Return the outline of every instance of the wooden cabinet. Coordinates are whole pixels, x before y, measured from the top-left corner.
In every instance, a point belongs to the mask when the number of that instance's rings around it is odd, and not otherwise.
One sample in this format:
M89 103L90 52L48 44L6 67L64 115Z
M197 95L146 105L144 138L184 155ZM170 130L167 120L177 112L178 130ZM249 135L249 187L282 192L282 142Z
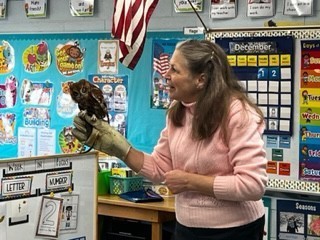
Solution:
M174 198L172 197L165 198L163 202L135 203L124 200L115 195L107 195L105 196L98 196L99 227L100 239L106 240L129 239L161 240L164 239L169 240L172 230L173 232L175 217L174 202ZM167 229L164 228L164 223L167 223ZM165 238L164 234L168 234L169 238ZM107 216L107 218L103 218L103 216Z

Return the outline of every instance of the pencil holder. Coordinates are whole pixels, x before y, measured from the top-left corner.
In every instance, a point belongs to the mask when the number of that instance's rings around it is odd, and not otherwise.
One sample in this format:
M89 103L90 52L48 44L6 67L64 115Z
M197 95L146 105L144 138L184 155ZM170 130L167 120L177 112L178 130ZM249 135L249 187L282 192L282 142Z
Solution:
M135 191L138 190L143 189L143 177L138 176L132 177L125 177L113 176L109 176L110 189L110 193L118 195L119 194L131 191Z

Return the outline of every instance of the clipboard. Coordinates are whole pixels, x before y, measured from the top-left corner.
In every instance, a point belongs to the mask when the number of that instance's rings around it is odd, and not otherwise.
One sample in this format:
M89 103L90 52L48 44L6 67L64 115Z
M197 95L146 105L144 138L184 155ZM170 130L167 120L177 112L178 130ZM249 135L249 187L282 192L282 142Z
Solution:
M152 202L159 202L164 200L163 197L158 194L152 190L150 189L141 189L143 190L132 191L119 194L119 197L126 200L137 203Z

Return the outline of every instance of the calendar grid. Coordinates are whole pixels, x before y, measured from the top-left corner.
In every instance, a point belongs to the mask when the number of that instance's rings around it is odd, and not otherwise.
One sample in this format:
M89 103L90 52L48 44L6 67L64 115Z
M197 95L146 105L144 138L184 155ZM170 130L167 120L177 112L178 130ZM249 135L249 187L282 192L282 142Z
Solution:
M246 91L248 96L263 112L266 125L265 134L274 135L292 135L293 99L294 88L293 79L293 36L269 37L223 37L215 39L215 42L221 46L225 50L231 67L233 68L234 72Z

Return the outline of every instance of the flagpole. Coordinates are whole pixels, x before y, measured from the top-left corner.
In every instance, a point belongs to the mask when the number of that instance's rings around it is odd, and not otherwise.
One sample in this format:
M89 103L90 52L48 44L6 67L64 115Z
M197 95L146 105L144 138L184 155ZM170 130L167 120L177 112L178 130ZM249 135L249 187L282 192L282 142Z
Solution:
M207 33L208 31L208 30L205 24L204 23L196 10L190 0L188 0L188 2L191 6L193 10L196 14L198 18L202 24L204 28L204 33Z

